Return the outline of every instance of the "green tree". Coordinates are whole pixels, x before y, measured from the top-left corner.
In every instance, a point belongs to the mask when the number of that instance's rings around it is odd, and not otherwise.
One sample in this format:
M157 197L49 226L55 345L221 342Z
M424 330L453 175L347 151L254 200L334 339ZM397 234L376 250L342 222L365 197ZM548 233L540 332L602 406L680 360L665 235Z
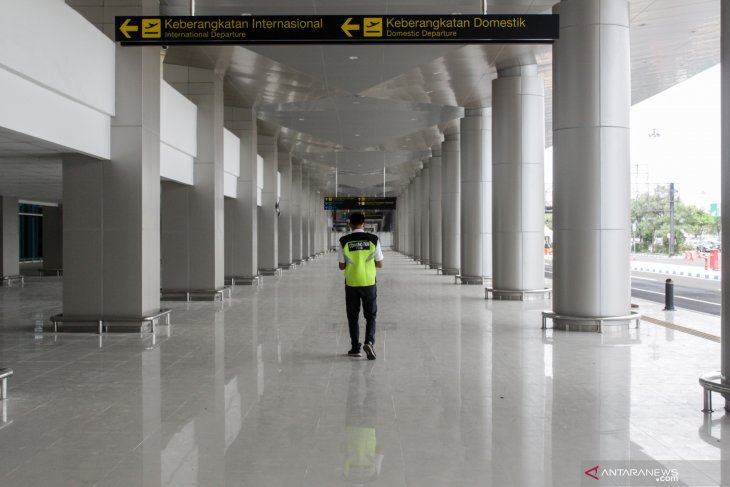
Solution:
M631 219L634 230L634 237L638 239L636 250L640 252L651 252L664 253L668 251L669 218L669 193L668 188L659 186L653 194L647 193L640 195L632 201ZM689 249L689 245L685 243L687 236L698 238L711 234L719 233L719 218L714 217L704 210L691 205L685 205L678 196L675 200L675 248L679 250Z

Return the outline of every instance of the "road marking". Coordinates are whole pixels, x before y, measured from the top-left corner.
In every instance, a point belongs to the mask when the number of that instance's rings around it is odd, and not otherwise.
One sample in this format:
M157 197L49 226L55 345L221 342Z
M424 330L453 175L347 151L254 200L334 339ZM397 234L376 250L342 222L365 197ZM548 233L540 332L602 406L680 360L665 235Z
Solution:
M632 279L642 280L654 282L660 282L660 280L658 279L647 278L635 276L632 276Z
M686 297L675 295L675 299L681 299L707 304L718 306L721 306L721 304L693 298ZM666 294L664 292L660 292L642 289L636 288L631 289L641 292L645 292L653 294L662 295Z

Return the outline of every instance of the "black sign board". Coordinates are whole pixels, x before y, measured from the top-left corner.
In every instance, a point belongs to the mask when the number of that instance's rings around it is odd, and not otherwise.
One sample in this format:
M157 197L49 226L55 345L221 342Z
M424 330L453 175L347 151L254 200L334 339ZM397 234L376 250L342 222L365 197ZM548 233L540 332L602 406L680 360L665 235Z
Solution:
M363 44L405 43L549 43L558 38L558 16L551 14L534 15L389 15L347 16L326 15L316 16L164 16L160 17L128 16L116 16L115 21L116 41L124 45L227 44L279 44L304 43L327 44L357 43Z
M324 210L358 210L362 211L369 210L394 210L396 207L396 202L397 198L393 197L324 197Z

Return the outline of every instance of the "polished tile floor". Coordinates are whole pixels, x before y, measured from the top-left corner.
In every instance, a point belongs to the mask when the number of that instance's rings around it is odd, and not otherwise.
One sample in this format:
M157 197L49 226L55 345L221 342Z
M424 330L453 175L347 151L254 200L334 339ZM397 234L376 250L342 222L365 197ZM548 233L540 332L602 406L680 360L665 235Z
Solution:
M541 331L540 314L550 303L484 301L481 286L454 286L452 277L438 276L398 254L386 252L386 266L379 274L379 315L375 361L348 358L343 282L333 253L277 277L265 278L262 287L236 287L230 300L222 302L164 303L174 309L170 334L162 327L153 341L149 334L49 333L46 318L60 310L61 282L58 278L29 279L24 288L0 288L0 365L14 368L9 399L0 402L0 486L202 486L344 486L351 485L420 486L730 485L730 422L721 411L704 419L697 377L703 372L719 368L720 344L643 322L641 329L602 334ZM608 475L596 481L583 472L600 465L626 466L676 466L680 483L649 484Z

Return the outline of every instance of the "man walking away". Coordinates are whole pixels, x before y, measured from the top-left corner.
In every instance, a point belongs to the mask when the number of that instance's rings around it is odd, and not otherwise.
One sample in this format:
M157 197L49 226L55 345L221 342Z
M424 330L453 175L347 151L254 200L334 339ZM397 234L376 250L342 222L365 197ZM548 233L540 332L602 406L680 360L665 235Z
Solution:
M361 301L366 322L365 342L362 348L365 352L369 360L376 360L376 355L374 349L376 325L377 303L376 274L376 268L382 268L384 259L381 247L377 236L364 231L365 219L363 213L355 212L350 215L348 223L353 232L340 238L339 269L345 271L346 307L351 343L351 348L347 355L354 357L361 357L361 345L359 341L359 314Z

